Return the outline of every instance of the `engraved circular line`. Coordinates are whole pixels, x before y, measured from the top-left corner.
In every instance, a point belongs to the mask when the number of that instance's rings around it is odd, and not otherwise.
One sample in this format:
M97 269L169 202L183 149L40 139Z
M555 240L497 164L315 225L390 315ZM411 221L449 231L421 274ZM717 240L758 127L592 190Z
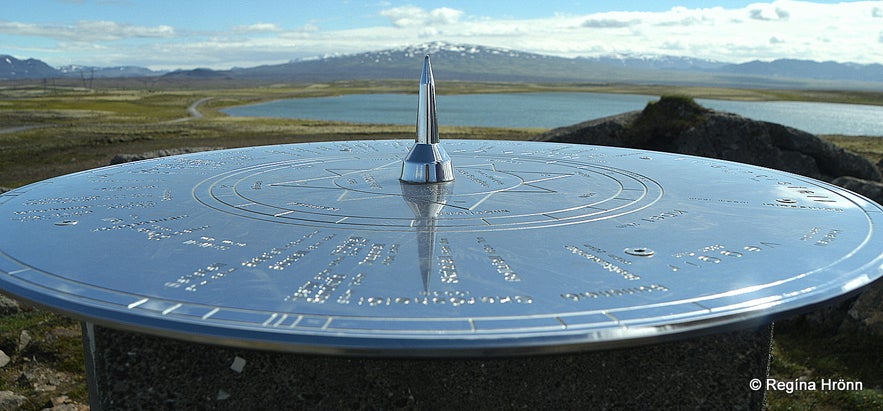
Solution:
M612 199L626 191L621 181L599 171L584 169L587 171L609 179L619 186L618 190L604 199L588 204L579 205L554 211L539 211L503 216L491 216L471 218L439 218L439 220L466 220L482 218L500 219L536 215L547 213L559 213L584 208L597 208L596 206ZM244 195L239 189L240 183L248 179L252 178L253 174L242 178L231 185L236 193L242 198L253 203L277 209L286 212L294 212L339 217L370 218L393 220L413 220L413 217L386 217L363 215L348 215L327 213L306 210L286 208L261 201L249 196ZM452 193L449 198L473 196L484 194L490 194L503 193L520 186L520 184L509 188L472 193ZM378 196L402 198L401 193L380 193L361 190L355 190L338 185L340 189L370 194ZM506 174L523 181L520 177L509 172L497 172L501 174ZM643 186L646 193L647 186L637 179L625 175ZM354 171L345 175L360 173L364 171ZM614 210L628 205L628 204L607 210ZM457 207L450 204L444 204L449 207ZM631 201L639 201L640 197ZM593 215L599 213L589 213L588 215ZM265 171L271 172L279 169Z
M661 197L663 191L662 187L646 176L638 175L641 178L636 178L633 173L628 172L610 167L590 164L578 163L572 164L568 161L560 161L566 165L578 168L607 178L617 183L622 187L622 183L617 179L603 172L596 170L599 169L625 177L639 184L644 188L642 196L637 199L632 199L632 202L614 208L601 210L597 212L567 217L558 219L566 224L596 221L600 219L613 217L625 214L626 213L616 213L608 217L604 216L593 218L586 218L592 216L596 216L600 214L613 212L629 206L642 199L646 196L648 187L645 181L653 182L655 186L659 189L659 195L656 199L652 199L651 204ZM197 185L201 185L209 180L216 180L211 184L210 193L210 197L214 198L217 202L232 208L240 213L226 211L232 214L254 218L257 216L265 216L261 220L290 223L286 221L278 221L279 217L288 220L298 220L300 224L311 223L315 223L320 226L325 226L329 224L337 224L328 222L304 219L293 218L287 215L283 216L277 216L273 214L259 212L243 209L234 204L221 200L220 196L216 195L214 188L220 184L225 180L248 171L249 170L259 170L265 168L269 165L277 165L284 166L285 161L279 161L230 171L208 178ZM526 158L522 157L514 158L503 157L508 161L516 161L539 162L548 163L548 160L539 158ZM491 225L492 229L504 229L504 227L511 225L520 225L537 223L535 222L527 222ZM361 224L349 222L348 225L386 228L395 227L390 225L366 224ZM298 159L297 161L313 164L319 159ZM591 205L584 205L572 208L570 209L587 208L602 202L596 202ZM487 219L501 219L510 218L513 216L500 216L492 217L488 216ZM559 223L544 224L540 223L540 227L553 226L562 225ZM205 201L199 200L204 205L223 211L204 202ZM294 210L298 213L315 213L302 210ZM487 224L483 225L480 224L473 227L488 228ZM627 211L632 212L645 208L650 205L648 204L635 210ZM231 189L235 189L235 184L227 184ZM544 212L539 212L531 214L521 214L524 215L534 215L541 214ZM574 219L587 219L584 221L568 221ZM268 207L280 209L278 206L266 205ZM326 163L329 159L323 159L322 164ZM560 210L554 212L568 211L566 210ZM489 157L500 157L498 156L486 156ZM283 208L280 210L289 211ZM267 219L267 217L271 218L276 220ZM458 220L468 220L466 219L455 219Z
M232 204L222 201L218 196L214 196L216 200L239 211L250 213L249 217L255 218L255 215L292 220L311 222L323 224L341 224L315 220L311 220L296 218L287 213L283 215L277 215L283 213L276 213L272 214L243 209ZM647 186L644 182L625 173L619 173L639 183L645 190L641 197L637 199L632 199L632 203L628 203L614 208L599 210L597 212L555 219L559 221L563 221L612 212L632 205L637 201L643 199L646 195L646 190ZM363 224L347 222L347 225L380 227L387 228L396 226L372 223ZM493 224L492 226L497 229L511 225L533 224L537 221L522 222L503 224ZM588 220L568 223L577 223L595 221L600 219L609 218L622 215L627 213L619 213L608 216L604 216ZM501 219L512 218L513 216L488 216L480 219ZM557 211L554 212L559 212L582 208L591 208L593 205L585 205ZM260 204L269 207L289 211L288 209L281 208L274 206L261 203L256 203L252 201L251 204ZM325 214L300 210L294 210L299 213ZM641 207L627 212L633 212L648 207L651 203ZM531 214L519 214L522 215L542 215L542 212L536 212ZM465 225L458 226L440 226L437 228L458 227L464 227ZM413 218L402 217L401 219L405 221L413 221ZM289 223L285 221L270 220L262 217L262 220ZM478 224L472 227L485 227L489 224ZM563 225L561 224L546 224L541 227ZM447 219L447 221L467 220L469 219ZM653 202L662 196L662 190L660 190L659 195ZM596 173L598 174L609 178L609 176L602 173ZM364 218L357 216L342 216L347 217ZM614 181L621 185L618 180L610 178ZM343 215L336 214L331 216L339 217ZM386 220L392 220L395 218L383 218ZM228 185L230 187L234 189L235 185ZM649 181L653 181L648 178L643 177ZM598 204L603 202L597 202L593 204ZM375 221L378 220L375 216ZM241 214L232 213L236 215Z

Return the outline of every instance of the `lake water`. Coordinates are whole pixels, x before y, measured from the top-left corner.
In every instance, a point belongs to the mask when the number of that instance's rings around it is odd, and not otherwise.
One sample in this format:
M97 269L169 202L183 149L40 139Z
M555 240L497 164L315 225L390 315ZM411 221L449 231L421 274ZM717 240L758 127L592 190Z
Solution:
M527 128L555 128L644 108L647 102L658 100L655 96L595 93L552 92L546 93L473 94L469 95L437 95L438 116L440 124L445 125ZM699 104L716 110L736 113L749 118L783 124L816 134L834 134L883 136L883 107L877 106L800 102L752 102L697 99ZM331 97L280 100L259 104L234 107L222 110L229 115L311 119L384 124L415 124L417 95L397 94L357 94Z

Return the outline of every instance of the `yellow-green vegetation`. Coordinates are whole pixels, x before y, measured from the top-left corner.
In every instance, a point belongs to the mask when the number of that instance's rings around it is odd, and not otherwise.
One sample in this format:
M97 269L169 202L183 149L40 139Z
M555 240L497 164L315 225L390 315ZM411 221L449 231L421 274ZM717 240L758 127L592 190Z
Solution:
M357 93L412 93L416 89L412 81L343 81L326 84L283 84L270 86L214 89L159 89L146 85L128 88L85 89L76 87L45 87L23 84L0 87L0 186L12 187L79 170L105 165L115 154L140 152L174 147L234 147L338 139L411 138L413 127L388 125L358 125L323 121L228 117L218 110L231 106L287 98L327 96ZM883 93L725 89L721 88L610 84L474 83L446 82L439 92L443 94L560 91L603 92L661 95L674 94L696 98L723 98L747 100L793 99L874 104L883 104ZM525 139L542 130L448 127L441 130L448 138ZM855 151L876 159L883 157L876 141L832 137L832 141L850 145ZM201 118L191 118L187 108L198 101Z
M811 381L816 383L816 391L805 390L789 393L785 391L767 391L768 410L883 410L883 368L880 363L883 352L883 339L865 334L846 331L832 335L800 320L776 325L770 377L782 381ZM821 380L841 380L862 383L862 391L821 390Z
M28 401L22 406L21 410L40 410L60 395L65 395L75 402L88 403L83 347L79 322L72 319L31 308L25 308L21 312L0 317L0 350L9 354L14 360L0 369L0 390L12 391L20 395L27 397Z
M236 147L340 139L372 139L413 138L413 126L352 124L327 121L229 117L217 110L225 107L276 98L285 98L378 90L369 83L359 84L344 83L333 86L314 85L252 89L156 92L124 90L86 91L77 89L47 93L41 96L19 90L0 89L0 160L0 186L13 187L72 172L106 165L116 153L137 153L160 149L187 147ZM449 138L526 139L541 130L458 127L442 127L441 132ZM198 111L205 117L191 119L187 107L201 100ZM401 91L394 85L381 88L385 91Z
M833 135L825 135L821 137L845 149L863 156L876 164L883 160L883 138L876 137L872 137Z
M135 82L128 86L90 90L74 87L44 87L24 84L0 85L0 186L12 188L47 178L108 164L113 155L183 147L233 147L331 140L413 138L414 126L356 124L311 120L229 117L218 110L227 107L284 98L328 96L351 93L414 93L415 81L353 81L324 84L284 84L260 87L197 88L193 86L163 89ZM866 388L860 392L828 393L770 393L770 409L880 409L883 404L883 371L867 366L880 363L881 341L853 335L824 335L806 328L777 329L772 376L782 381L798 378L840 378L863 381ZM29 396L28 409L40 409L46 402L46 395L20 383L23 372L37 360L61 372L80 376L50 394L67 395L84 403L86 394L78 323L37 310L28 310L0 318L0 350L19 354L13 362L0 370L0 388ZM683 98L702 98L755 100L800 100L883 105L883 93L759 90L631 85L492 83L447 82L438 91L443 94L505 92L568 91L628 93L654 95L679 95ZM545 130L537 129L510 129L442 126L441 133L447 138L472 138L525 140ZM828 140L877 162L883 158L883 139L876 137L825 136ZM20 352L17 344L24 329L34 336L34 344ZM199 101L199 117L193 117L187 109Z

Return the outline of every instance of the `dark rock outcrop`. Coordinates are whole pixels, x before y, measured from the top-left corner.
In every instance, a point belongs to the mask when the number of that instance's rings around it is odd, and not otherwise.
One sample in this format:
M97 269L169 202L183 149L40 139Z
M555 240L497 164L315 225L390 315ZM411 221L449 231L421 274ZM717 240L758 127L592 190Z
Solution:
M881 174L876 165L857 154L845 150L812 134L778 124L748 119L735 114L713 111L700 106L687 97L663 97L659 101L650 103L643 111L632 112L552 130L538 136L536 140L546 141L618 146L695 155L752 164L795 173L830 182L838 177L849 176L865 180L881 181Z
M835 179L831 182L834 184L854 192L859 193L880 204L883 204L883 183L875 181L870 181L848 176L843 176Z
M872 162L809 133L782 125L745 118L735 114L715 111L702 107L687 97L671 96L648 104L644 110L631 112L556 129L537 136L534 140L625 147L686 154L728 160L776 169L827 181L863 195L883 205L883 186L880 168ZM863 294L840 304L818 310L802 317L821 328L861 330L883 337L883 281L879 281L867 288Z
M857 326L858 330L869 333L883 338L883 283L878 281L863 292L849 308L847 312L850 318L854 321Z

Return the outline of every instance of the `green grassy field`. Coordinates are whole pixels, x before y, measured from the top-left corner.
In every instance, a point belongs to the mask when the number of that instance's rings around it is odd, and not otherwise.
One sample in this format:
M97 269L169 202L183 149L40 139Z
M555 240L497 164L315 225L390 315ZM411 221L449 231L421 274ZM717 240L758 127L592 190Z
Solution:
M0 186L12 187L75 171L104 165L117 153L135 153L163 148L190 147L234 147L338 139L411 138L412 127L388 125L359 125L321 121L256 118L231 118L218 111L224 107L285 98L326 96L350 93L412 92L415 88L411 82L396 81L384 83L363 81L320 84L197 90L107 89L89 90L73 87L46 89L39 86L21 84L0 88ZM700 87L673 88L657 86L496 83L482 84L450 82L439 92L450 93L560 91L588 91L661 95L674 92L694 97L751 100L795 99L883 105L883 93L850 93L842 92L723 89ZM525 139L544 130L458 127L443 127L441 131L449 138ZM883 157L883 149L876 139L836 136L835 143L877 160ZM182 121L188 117L187 107L194 102L208 98L199 108L204 117ZM33 127L22 131L2 132L19 127Z
M229 117L218 111L225 107L283 98L326 96L350 93L409 93L417 90L413 82L366 82L215 88L156 88L134 84L90 90L74 87L0 83L0 187L13 188L55 176L107 165L116 154L137 153L161 149L192 147L233 148L247 146L333 140L413 138L414 126L348 124L324 121ZM770 410L883 409L883 369L867 365L878 363L883 347L882 341L847 333L828 335L798 323L776 330L772 376L784 381L801 377L863 380L866 390L859 392L770 393ZM78 322L36 310L28 309L0 320L0 348L13 358L11 364L0 369L0 390L12 390L27 395L30 403L24 409L41 409L50 399L63 394L76 401L86 402L86 394ZM625 85L492 83L486 84L451 82L438 92L447 94L493 92L574 91L608 92L659 95L674 93L702 98L754 100L800 100L883 105L883 93L727 89ZM441 127L443 137L524 140L546 130L509 128ZM825 136L831 141L876 161L883 159L883 139L876 137ZM69 376L52 391L41 391L22 382L22 376L38 365ZM207 99L199 108L202 118L191 118L187 107L201 99ZM26 349L19 349L22 331L29 333L33 342Z

